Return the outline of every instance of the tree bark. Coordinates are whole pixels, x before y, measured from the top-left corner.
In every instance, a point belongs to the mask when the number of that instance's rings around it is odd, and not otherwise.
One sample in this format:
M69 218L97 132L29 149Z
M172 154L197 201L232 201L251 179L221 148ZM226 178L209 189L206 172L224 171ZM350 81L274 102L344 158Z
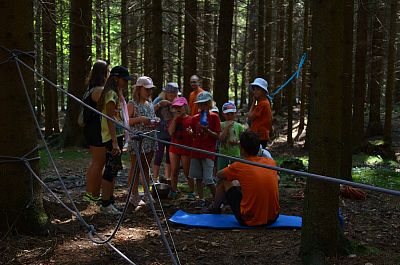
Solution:
M258 32L257 41L257 76L259 76L265 78L265 69L264 65L265 57L265 53L264 28L264 12L265 4L264 0L258 0L258 12L257 17L258 15L257 34Z
M151 0L145 0L144 25L144 55L144 75L147 76L151 76L152 60L151 58L152 54L151 43L152 39L151 28L151 19L152 21L151 12Z
M391 145L392 141L392 123L393 101L393 91L395 87L395 74L396 50L395 46L396 38L397 24L396 22L397 18L398 0L391 0L391 5L390 10L391 8L390 19L390 31L388 49L388 60L387 81L385 97L385 112L384 135L384 142Z
M85 84L87 76L89 75L91 67L91 24L92 20L91 13L91 0L71 0L70 19L70 51L69 74L69 93L81 98L86 88ZM69 97L68 100L68 111L65 118L62 137L64 146L76 145L81 146L84 144L84 140L82 130L77 124L77 120L79 112L79 103Z
M382 25L383 19L383 7L381 3L376 3L376 8L373 8L376 12L373 18L373 23L372 43L370 76L369 89L369 101L370 105L369 110L369 116L367 128L367 136L373 136L382 135L383 131L380 114L380 110L381 102L380 104L381 94L381 87L383 80L384 49L382 44L385 36L384 31L384 26Z
M57 82L57 63L56 40L56 28L52 21L55 21L56 12L55 0L49 0L43 3L44 7L48 12L43 13L42 22L43 50L43 75L52 82L56 84ZM55 133L59 133L58 114L58 104L57 89L47 82L45 80L44 85L45 121L45 134L47 138Z
M286 68L287 78L292 72L292 67L293 61L292 57L293 43L293 0L287 0L289 1L287 13L287 51L286 61L287 63ZM292 135L293 131L293 114L294 88L293 83L295 83L295 79L294 81L289 83L286 88L287 96L286 100L287 100L288 111L287 130L287 146L293 146L293 139Z
M189 98L189 95L192 90L190 84L190 76L196 74L197 70L197 8L197 0L185 0L185 10L184 23L185 27L184 49L184 53L183 72L184 82L183 95L187 98Z
M162 22L162 0L152 0L152 65L151 76L156 87L156 88L153 92L154 99L160 92L163 84L163 70L164 72L163 66L164 62L163 61L163 41Z
M340 1L312 1L313 27L312 45L313 49L312 68L312 81L310 103L310 115L308 130L312 144L309 153L310 160L309 167L310 172L339 178L342 159L341 153L343 149L342 111L343 105L342 101L343 93L342 84L343 62L344 24L344 12L345 0ZM324 257L342 254L344 238L343 234L339 227L338 213L339 203L339 185L309 178L306 184L301 241L301 256L304 264L325 264Z
M284 44L285 22L285 9L283 0L278 0L277 3L277 27L276 42L275 63L274 86L276 90L283 83L284 73ZM273 102L273 108L276 114L281 112L281 102L282 98L281 93L275 95ZM270 88L270 93L272 93L272 88Z
M25 93L15 62L11 61L0 64L0 102L0 111L2 115L2 128L0 132L0 154L4 156L21 157L29 153L25 158L34 158L38 156L37 148L37 133L34 122L34 116L28 103L26 93L33 104L34 92L34 73L20 65L21 71L27 89ZM14 233L43 233L48 224L48 218L43 208L42 197L42 187L30 173L24 163L20 162L0 163L0 177L1 181L0 190L0 233L5 236ZM16 0L14 1L4 1L0 6L0 42L3 47L25 51L34 51L33 26L33 1ZM35 173L39 176L39 160L35 159L28 162ZM31 57L21 54L17 57L32 67L35 62ZM1 48L0 53L0 61L4 61L11 55Z
M121 65L125 66L125 67L129 68L128 61L128 40L127 21L127 0L121 0Z
M95 7L94 11L96 16L95 21L95 35L96 55L96 59L101 59L103 58L102 49L102 20L101 16L102 12L102 0L95 0Z
M202 86L204 89L209 90L211 89L212 72L211 69L211 59L212 51L211 47L212 37L212 12L210 0L204 0L204 32L203 41L204 45L203 52L203 57Z
M265 38L264 47L264 65L265 71L264 75L266 79L271 81L272 80L271 69L272 68L271 64L272 42L272 0L265 0L265 13L266 11L265 17L264 38Z
M216 64L219 67L216 67L216 75L215 80L214 87L219 89L215 89L213 95L219 109L221 109L223 104L228 101L229 97L228 93L229 89L230 57L231 53L232 31L233 14L234 6L234 0L221 0L220 3L219 17L218 40Z

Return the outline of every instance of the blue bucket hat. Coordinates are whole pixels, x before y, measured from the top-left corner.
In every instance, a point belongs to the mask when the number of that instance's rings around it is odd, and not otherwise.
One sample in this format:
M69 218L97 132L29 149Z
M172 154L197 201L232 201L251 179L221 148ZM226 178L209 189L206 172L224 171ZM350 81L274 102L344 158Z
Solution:
M255 86L257 86L261 88L267 92L265 93L269 93L268 88L268 83L265 79L261 78L257 78L249 85L249 89L254 89Z

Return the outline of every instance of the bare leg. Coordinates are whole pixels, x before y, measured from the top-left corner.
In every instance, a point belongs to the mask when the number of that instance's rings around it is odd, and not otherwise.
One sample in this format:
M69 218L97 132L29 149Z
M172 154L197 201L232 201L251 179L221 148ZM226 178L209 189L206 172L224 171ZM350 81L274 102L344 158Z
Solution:
M178 176L179 172L180 162L180 155L178 155L174 153L170 153L169 156L170 156L171 168L171 173L170 177L171 183L171 190L175 192L177 191Z
M203 188L203 183L202 179L196 179L196 187L197 193L199 197L199 199L202 199L200 200L204 199Z
M190 156L186 156L182 155L181 158L183 169L184 174L187 180L189 188L189 192L194 192L194 179L189 177L190 163Z
M157 182L159 179L160 166L153 164L153 177L155 182Z
M207 185L210 190L210 191L212 195L214 199L216 195L216 188L215 184L209 184L211 185Z
M232 182L229 181L224 179L225 180L220 180L217 186L216 187L216 193L214 198L213 207L215 208L219 208L226 197L226 191L230 189L233 185L232 186Z
M105 163L106 157L106 151L105 147L100 147L90 146L89 149L90 152L92 157L90 164L86 173L86 192L90 193L94 196L96 197L100 196L100 191L102 180L102 174Z

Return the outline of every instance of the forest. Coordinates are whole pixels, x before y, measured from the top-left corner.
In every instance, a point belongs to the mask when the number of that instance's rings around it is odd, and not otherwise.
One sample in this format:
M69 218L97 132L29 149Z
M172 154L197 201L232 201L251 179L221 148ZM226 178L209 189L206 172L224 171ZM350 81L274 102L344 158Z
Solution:
M2 124L0 137L0 264L366 264L399 264L400 172L400 25L398 0L219 0L13 0L0 3L0 109ZM171 82L177 83L180 97L191 98L193 74L198 76L200 87L210 92L221 122L226 118L223 112L224 103L231 102L237 107L236 122L247 128L255 97L250 85L257 77L267 80L272 116L272 129L269 133L267 148L274 158L280 178L279 187L280 214L302 217L301 229L220 229L180 226L168 221L178 210L201 214L203 209L181 195L193 191L186 181L183 163L178 166L178 198L166 198L141 184L140 194L152 192L155 202L138 210L129 203L132 187L129 174L133 167L129 151L122 152L122 167L113 183L113 198L122 213L120 217L104 215L100 206L83 198L93 152L78 121L92 68L98 59L105 61L109 70L116 66L124 66L129 72L129 82L123 96L129 103L141 76L149 76L154 84L149 101L155 100ZM150 178L169 175L165 157L155 174L151 158L138 164L150 168ZM212 192L205 191L205 202L212 203Z

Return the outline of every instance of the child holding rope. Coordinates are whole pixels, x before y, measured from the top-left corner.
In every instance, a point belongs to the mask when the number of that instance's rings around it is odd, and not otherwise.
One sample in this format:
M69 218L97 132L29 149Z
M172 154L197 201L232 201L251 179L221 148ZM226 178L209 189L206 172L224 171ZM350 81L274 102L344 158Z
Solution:
M128 105L129 123L133 131L145 133L149 136L156 138L156 132L154 129L157 124L154 108L151 102L150 97L152 93L152 89L155 87L151 78L146 76L143 76L138 78L132 94L133 100L129 101ZM143 186L149 184L149 164L151 163L154 153L157 149L157 142L151 139L145 138L141 139L141 150L138 152L142 155L138 158L134 150L138 150L140 146L138 141L131 138L129 142L129 147L131 166L128 176L128 186L130 186L134 172L135 164L137 159L141 159L141 163L143 166L144 176L139 175ZM150 194L144 197L144 202L138 194L139 177L135 178L131 197L130 197L129 202L135 207L154 201ZM140 173L138 166L138 172Z
M266 148L267 144L270 139L269 135L272 130L272 113L270 103L267 97L269 93L268 90L268 82L262 78L256 78L253 83L249 84L249 89L253 90L254 96L252 104L250 110L248 114L248 118L250 122L250 129L258 134L260 138L260 142L263 148Z
M212 95L206 91L202 91L197 97L195 102L201 112L192 117L193 141L193 147L212 152L216 152L216 144L221 131L220 120L218 115L210 111L212 104ZM203 184L208 186L214 198L215 195L215 186L213 176L214 160L215 156L192 151L191 154L191 158L189 176L196 180L196 188L200 201L199 206L204 208L205 202L203 192Z
M191 127L192 117L188 115L189 111L187 100L183 97L178 97L173 101L171 106L174 114L174 116L169 125L168 131L171 136L171 142L187 146L192 146L192 129ZM170 145L169 151L171 164L171 190L168 196L169 198L173 199L177 198L178 194L177 186L178 180L178 175L181 162L182 164L184 174L188 181L189 191L187 195L188 200L195 200L194 186L194 182L192 178L188 178L190 165L190 157L191 151Z

